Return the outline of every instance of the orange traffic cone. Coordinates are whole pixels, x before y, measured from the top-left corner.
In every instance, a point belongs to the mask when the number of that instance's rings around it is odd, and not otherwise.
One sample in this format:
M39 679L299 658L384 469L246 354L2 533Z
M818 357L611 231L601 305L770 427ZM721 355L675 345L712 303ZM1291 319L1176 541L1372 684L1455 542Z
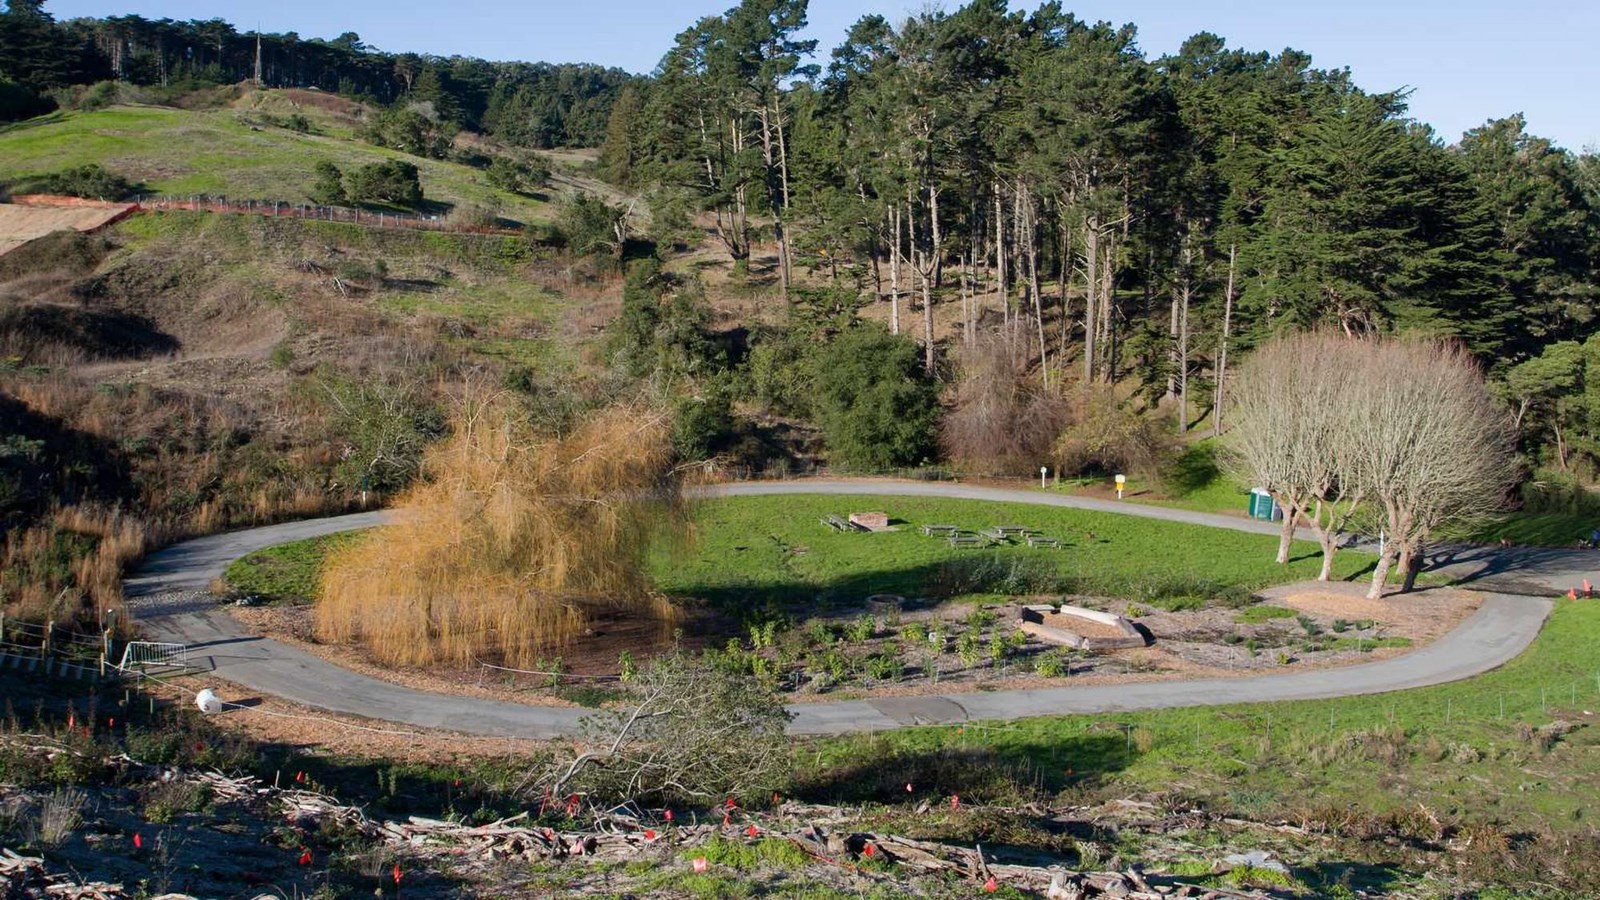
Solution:
M1567 593L1567 599L1574 601L1577 599L1576 589L1570 589Z

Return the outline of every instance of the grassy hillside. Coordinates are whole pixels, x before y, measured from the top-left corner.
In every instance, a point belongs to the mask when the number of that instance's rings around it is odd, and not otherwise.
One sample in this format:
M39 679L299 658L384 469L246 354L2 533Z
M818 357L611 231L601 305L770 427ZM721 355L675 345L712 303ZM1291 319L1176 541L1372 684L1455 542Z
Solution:
M440 430L453 386L465 380L510 386L545 405L589 390L573 371L609 312L610 279L523 237L381 230L335 223L200 213L141 214L93 237L62 232L0 258L0 523L9 531L0 558L0 604L10 616L67 619L79 604L73 582L106 604L117 601L116 568L149 541L346 508L368 488L372 503L411 475L423 446ZM99 559L91 583L73 567L84 556Z
M280 100L269 107L299 110L311 124L312 133L302 133L268 123L282 116L242 106L203 111L137 106L117 106L92 112L60 112L0 129L0 172L17 181L95 162L144 185L150 193L180 195L208 194L235 198L308 202L314 164L325 159L345 169L393 158L403 159L418 166L425 197L439 212L468 204L498 209L501 216L525 224L550 221L551 207L545 200L498 190L487 185L480 170L455 162L425 159L354 141L354 118Z

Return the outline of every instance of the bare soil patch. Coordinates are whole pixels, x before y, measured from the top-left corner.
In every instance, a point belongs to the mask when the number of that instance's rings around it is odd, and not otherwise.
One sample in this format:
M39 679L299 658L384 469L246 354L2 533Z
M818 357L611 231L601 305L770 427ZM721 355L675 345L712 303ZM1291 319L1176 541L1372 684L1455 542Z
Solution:
M1379 600L1368 600L1365 595L1369 586L1364 582L1308 582L1273 587L1259 592L1266 601L1281 604L1310 615L1330 619L1360 620L1371 619L1387 626L1391 634L1422 640L1430 640L1454 627L1478 608L1482 601L1481 595L1474 592L1442 587L1427 588L1407 593L1392 591Z
M265 696L210 674L169 679L164 683L146 682L143 690L188 706L200 689L210 688L229 703L249 702L244 708L230 707L217 716L222 723L258 742L316 749L332 756L349 755L381 758L394 761L438 764L467 759L505 757L512 756L544 743L529 739L468 735L442 730L387 723L306 707L275 697Z
M82 207L26 206L0 202L0 255L58 230L92 231L125 214L128 206L101 207L87 206Z
M1071 632L1086 638L1097 639L1118 639L1126 636L1121 629L1080 616L1064 613L1042 614L1042 624L1048 627Z

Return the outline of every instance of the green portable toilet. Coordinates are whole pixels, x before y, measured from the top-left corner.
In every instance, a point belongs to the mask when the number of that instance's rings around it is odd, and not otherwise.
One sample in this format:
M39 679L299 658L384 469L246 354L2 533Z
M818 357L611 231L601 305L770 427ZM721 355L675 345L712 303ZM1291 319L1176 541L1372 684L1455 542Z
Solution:
M1249 495L1248 513L1251 518L1266 521L1276 521L1281 519L1283 513L1270 494L1264 489L1258 487L1252 489Z

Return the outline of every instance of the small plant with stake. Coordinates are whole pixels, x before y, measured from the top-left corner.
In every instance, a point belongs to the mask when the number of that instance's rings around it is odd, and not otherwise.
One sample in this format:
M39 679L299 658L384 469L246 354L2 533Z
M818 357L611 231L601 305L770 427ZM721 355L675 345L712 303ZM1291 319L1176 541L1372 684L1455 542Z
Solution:
M1035 661L1034 667L1037 674L1046 678L1062 677L1070 671L1066 662L1058 651L1050 650L1039 654Z
M861 616L850 621L846 626L845 635L850 642L857 644L865 643L873 637L876 631L876 623L871 617Z
M969 669L976 667L981 657L978 638L976 633L968 630L961 635L957 642L957 653L964 666Z

